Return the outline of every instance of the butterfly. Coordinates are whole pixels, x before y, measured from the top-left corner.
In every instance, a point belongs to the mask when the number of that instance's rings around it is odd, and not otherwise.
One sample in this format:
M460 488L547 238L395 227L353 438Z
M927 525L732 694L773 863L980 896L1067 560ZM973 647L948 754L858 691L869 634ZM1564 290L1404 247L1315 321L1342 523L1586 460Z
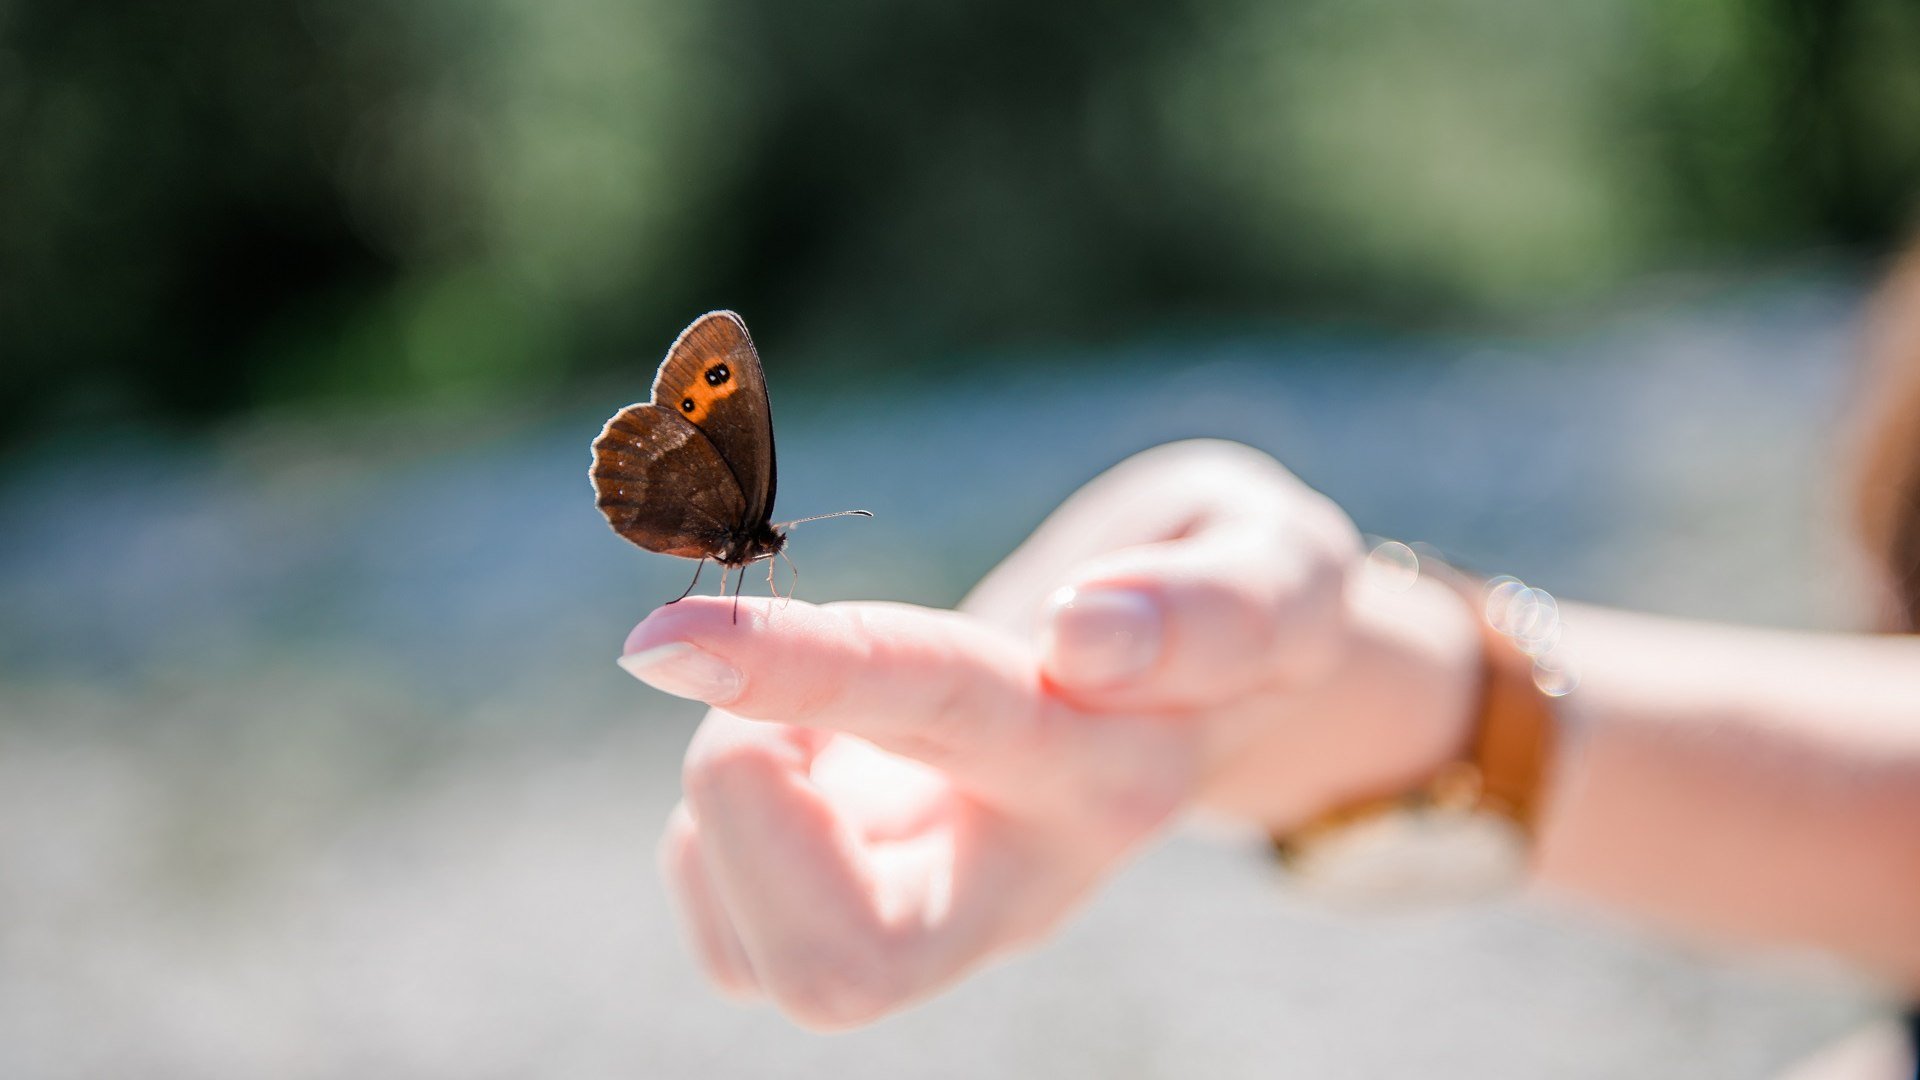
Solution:
M646 550L700 560L692 582L675 602L692 592L708 559L721 564L723 596L727 572L784 552L787 528L804 522L842 516L873 516L862 509L774 524L771 519L778 477L770 405L762 363L741 317L725 309L702 315L679 334L660 366L648 401L626 406L608 420L593 443L590 476L598 507L616 533Z

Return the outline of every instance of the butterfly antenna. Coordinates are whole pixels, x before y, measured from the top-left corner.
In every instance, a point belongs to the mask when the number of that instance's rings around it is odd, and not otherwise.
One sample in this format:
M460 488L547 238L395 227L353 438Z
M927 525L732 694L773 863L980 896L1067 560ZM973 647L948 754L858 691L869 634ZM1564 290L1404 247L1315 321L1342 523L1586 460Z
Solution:
M677 603L690 595L696 585L703 570L706 559L702 558L697 564L695 574L691 582L681 594L673 600L667 602L669 604Z
M864 510L848 510L839 512L814 516L776 524L772 528L784 530L799 524L847 516L873 517L872 512Z

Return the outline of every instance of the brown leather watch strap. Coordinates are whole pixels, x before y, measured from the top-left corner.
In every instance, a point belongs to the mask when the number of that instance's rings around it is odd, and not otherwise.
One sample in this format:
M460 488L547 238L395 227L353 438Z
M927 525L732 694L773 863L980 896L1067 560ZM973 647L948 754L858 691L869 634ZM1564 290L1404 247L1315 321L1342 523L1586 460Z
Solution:
M1495 580L1505 604L1490 603L1496 592L1486 583L1429 554L1419 558L1419 573L1448 586L1461 597L1481 638L1480 687L1465 755L1442 766L1420 787L1399 796L1367 799L1331 809L1292 829L1271 834L1274 849L1286 863L1297 859L1301 851L1326 836L1397 808L1429 807L1492 813L1512 822L1531 837L1543 808L1558 732L1552 696L1536 680L1541 663L1488 617L1492 606L1511 616L1516 589L1523 591L1520 598L1558 614L1552 598L1509 578Z
M1535 659L1485 618L1478 585L1461 590L1473 608L1474 620L1482 635L1483 679L1471 758L1480 775L1480 806L1513 819L1531 834L1544 802L1546 779L1554 752L1556 725L1551 699L1535 682Z

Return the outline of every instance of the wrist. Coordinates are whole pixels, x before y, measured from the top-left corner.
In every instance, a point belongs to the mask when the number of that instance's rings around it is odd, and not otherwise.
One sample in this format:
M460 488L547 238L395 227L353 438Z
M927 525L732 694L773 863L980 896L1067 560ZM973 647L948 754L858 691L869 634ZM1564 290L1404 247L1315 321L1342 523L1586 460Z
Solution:
M1385 586L1372 572L1357 573L1346 599L1349 634L1348 648L1330 677L1310 690L1276 702L1257 734L1205 783L1200 802L1208 808L1251 820L1267 829L1286 829L1332 806L1403 792L1425 781L1447 762L1458 759L1468 744L1481 675L1481 637L1472 612L1443 584L1423 578L1400 590Z

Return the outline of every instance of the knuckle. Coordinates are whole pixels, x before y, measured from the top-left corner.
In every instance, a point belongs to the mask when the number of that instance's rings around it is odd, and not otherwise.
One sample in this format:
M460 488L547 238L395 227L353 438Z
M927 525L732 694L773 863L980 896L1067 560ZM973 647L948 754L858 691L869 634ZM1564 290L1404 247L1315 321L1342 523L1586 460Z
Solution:
M968 734L977 734L983 720L969 682L948 670L922 688L926 696L923 706L915 709L916 722L901 729L893 740L900 752L924 759L930 755L947 754L966 743Z
M1113 714L1091 719L1063 708L1044 711L1037 729L1044 745L1033 761L1047 763L1044 777L1035 776L1031 796L1072 825L1076 835L1093 839L1103 848L1123 850L1161 827L1187 803L1196 786L1198 753L1194 729L1182 720Z
M687 755L682 768L682 789L688 806L695 815L712 812L739 790L756 790L777 780L785 767L766 748L750 742L709 740L696 743Z
M1091 834L1106 848L1116 850L1128 849L1145 837L1157 832L1184 804L1185 787L1147 776L1133 776L1124 781L1093 784L1083 792L1082 803L1086 811Z
M1178 583L1174 606L1180 620L1179 640L1208 663L1209 670L1242 670L1252 665L1281 674L1298 662L1311 666L1341 640L1347 585L1354 560L1331 544L1302 543L1297 536L1280 540L1236 532L1193 552L1195 570ZM1231 575L1221 572L1222 567L1246 565L1249 545L1263 553L1251 570Z
M863 667L902 674L884 700L871 689L861 691L865 699L855 702L851 696L842 704L851 712L874 720L884 715L884 741L890 750L915 758L950 756L978 739L981 723L998 718L983 716L984 708L978 674L964 650L948 641L901 636L870 620L863 612L850 612Z
M1291 630L1289 623L1297 617L1287 587L1251 574L1243 578L1228 578L1206 570L1178 583L1169 601L1175 615L1173 640L1183 659L1213 673L1236 672L1267 663L1281 648L1283 637Z
M656 849L656 863L661 873L671 881L682 882L688 877L698 859L698 852L691 823L680 814L676 814L663 832Z
M1195 785L1196 751L1191 734L1177 725L1141 718L1102 726L1101 741L1108 744L1089 756L1094 767L1083 775L1081 798L1101 832L1123 846L1157 830L1186 803Z
M767 991L780 1008L797 1022L819 1031L843 1030L869 1023L904 1005L911 990L896 951L885 938L874 934L857 934L830 941L820 939L790 953L767 980Z
M875 636L859 604L841 602L822 605L815 613L826 621L819 625L821 643L830 642L831 662L812 662L792 669L785 683L780 715L766 718L809 727L823 719L847 714L858 708L858 685L852 674L871 670Z
M1270 455L1246 444L1225 439L1197 438L1166 443L1142 452L1130 460L1154 465L1211 470L1224 467L1270 470L1278 468L1278 462Z
M719 966L713 960L708 960L703 965L709 980L721 994L736 1001L744 1002L754 1000L759 994L759 987L749 975L734 971L731 967Z
M1346 601L1349 578L1347 567L1329 553L1312 555L1298 573L1276 588L1268 620L1269 631L1264 643L1282 679L1297 684L1330 667L1347 645Z

